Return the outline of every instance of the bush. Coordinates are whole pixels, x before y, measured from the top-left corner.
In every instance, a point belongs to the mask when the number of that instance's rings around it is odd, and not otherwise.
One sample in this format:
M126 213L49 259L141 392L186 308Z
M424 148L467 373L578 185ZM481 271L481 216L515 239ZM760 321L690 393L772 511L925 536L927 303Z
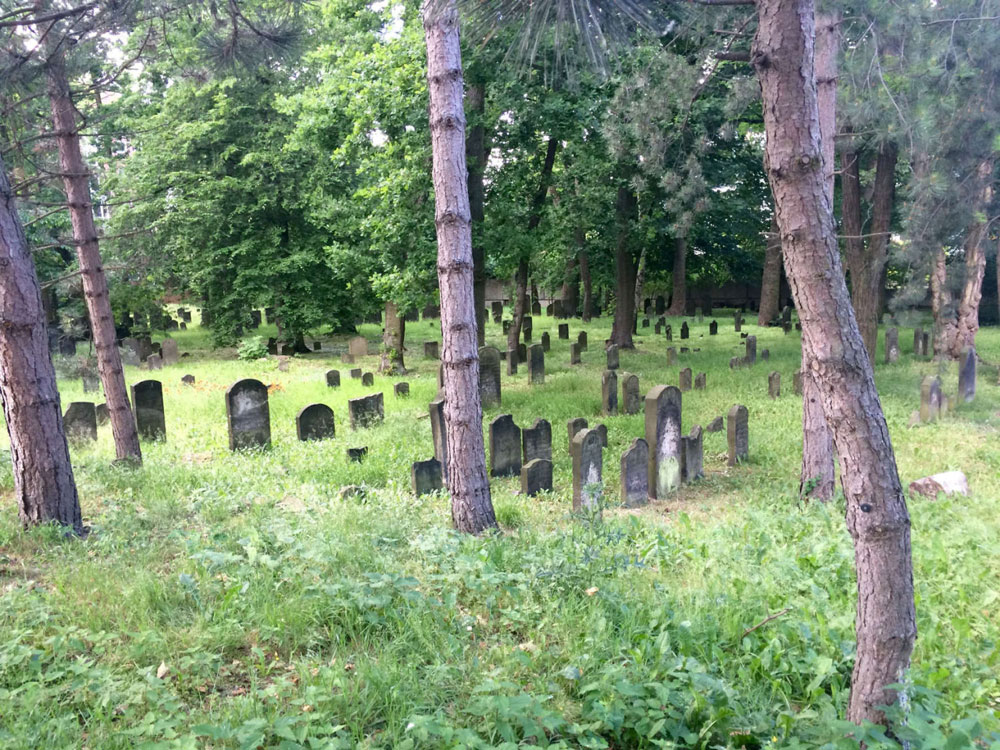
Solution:
M256 360L266 358L268 354L267 345L262 336L250 336L241 340L238 346L237 350L238 358L245 361Z

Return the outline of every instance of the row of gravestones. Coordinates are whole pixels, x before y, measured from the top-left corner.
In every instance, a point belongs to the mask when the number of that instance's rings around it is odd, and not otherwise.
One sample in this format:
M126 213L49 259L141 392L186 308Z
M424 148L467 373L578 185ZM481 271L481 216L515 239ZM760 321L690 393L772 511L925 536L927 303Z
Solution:
M911 416L911 424L933 422L946 415L955 408L957 400L967 403L974 401L976 389L977 367L977 356L974 347L964 347L959 362L959 377L957 398L943 394L941 377L928 375L923 378L920 389L920 409Z
M169 338L165 339L159 344L153 344L149 336L144 337L126 337L121 341L122 353L122 360L124 364L137 367L145 363L150 370L160 370L164 366L176 364L181 356L179 352L177 342Z

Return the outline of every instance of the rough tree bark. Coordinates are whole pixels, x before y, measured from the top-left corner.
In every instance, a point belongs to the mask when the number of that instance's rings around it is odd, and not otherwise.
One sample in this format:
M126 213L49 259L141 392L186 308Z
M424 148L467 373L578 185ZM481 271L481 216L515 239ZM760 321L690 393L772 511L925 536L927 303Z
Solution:
M931 303L934 326L933 352L935 357L942 356L948 350L950 341L954 340L957 334L957 321L953 314L953 298L947 282L947 261L944 249L940 248L935 254L930 274Z
M578 314L579 298L578 259L574 256L570 256L567 260L565 274L560 296L564 313L568 317L576 317Z
M118 459L141 463L141 450L135 422L129 401L110 303L107 282L99 250L98 237L93 218L88 171L81 152L79 133L62 51L50 46L45 68L48 93L59 155L60 169L68 204L99 371L107 404Z
M380 359L380 371L384 373L389 372L396 374L405 374L404 352L405 342L405 318L399 314L398 306L394 302L389 301L385 302L385 324L383 332L383 342Z
M645 245L641 250L637 265L634 296L634 308L637 317L639 312L646 313L642 306L647 257Z
M4 165L0 158L0 400L9 435L15 494L21 522L26 525L55 522L83 532L81 511L62 420L61 406L54 368L49 351L46 317L34 264Z
M587 252L584 248L584 240L581 232L578 240L579 252L579 264L581 281L583 290L582 305L583 309L581 315L583 322L590 322L593 308L592 282L589 264L589 257ZM998 288L1000 288L1000 274L998 274Z
M485 255L481 235L484 219L484 174L487 158L487 153L484 120L485 114L485 85L480 81L475 81L468 86L465 99L466 107L472 121L468 131L466 150L468 166L468 187L474 240L472 249L474 269L474 295L476 308L477 338L479 345L483 346L485 342L486 304L486 280Z
M429 121L432 138L432 173L435 192L435 220L438 244L438 273L441 301L442 353L447 444L447 486L450 493L453 524L461 532L478 533L497 526L492 504L486 466L479 387L479 365L474 306L471 224L465 155L465 131L461 53L456 0L429 1L423 7L428 66L429 104Z
M672 278L672 293L671 302L667 314L671 316L681 316L685 314L687 299L686 274L686 266L687 244L685 237L676 237L674 244L674 252Z
M767 239L758 313L758 326L767 327L777 316L779 312L779 301L782 260L781 245L776 219L772 216L771 228Z
M751 57L761 83L766 136L766 168L775 199L786 270L803 328L803 341L827 422L831 426L841 464L841 476L847 504L846 521L854 543L858 594L856 621L857 650L848 709L848 720L882 722L886 718L877 706L892 703L897 697L885 686L903 679L916 635L909 519L885 419L874 383L873 370L854 315L841 266L830 201L825 184L813 59L814 10L812 0L757 0L758 26Z
M623 349L630 349L634 348L632 335L636 312L634 295L636 276L636 266L632 255L631 240L631 225L637 210L635 195L628 186L623 185L618 188L616 207L618 227L615 255L615 280L616 298L612 332L609 343L614 344Z

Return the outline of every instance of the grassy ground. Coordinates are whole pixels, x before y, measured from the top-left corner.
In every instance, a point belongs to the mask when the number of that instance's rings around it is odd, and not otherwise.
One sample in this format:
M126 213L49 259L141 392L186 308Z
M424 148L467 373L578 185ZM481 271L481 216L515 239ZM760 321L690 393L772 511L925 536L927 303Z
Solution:
M530 387L525 372L504 380L503 406L486 414L511 413L522 428L542 416L553 424L556 491L548 497L523 498L514 479L493 480L493 499L504 533L488 538L463 538L450 531L447 498L409 494L409 464L432 455L427 403L434 396L436 363L421 358L422 341L438 336L436 320L407 325L411 398L394 399L391 379L375 375L375 389L385 392L386 424L353 434L347 423L347 399L369 392L337 361L346 341L324 339L324 352L294 358L287 373L274 360L241 363L232 352L211 352L200 328L174 334L187 358L157 374L128 368L129 383L153 376L164 382L168 440L145 446L141 470L115 468L109 427L102 427L97 445L72 449L89 538L65 541L53 529L19 529L8 466L0 470L0 746L14 748L659 747L663 748L858 747L842 723L853 656L854 556L843 522L843 503L799 505L800 405L790 385L799 360L799 336L745 325L772 357L751 369L729 371L728 360L743 349L729 317L721 315L718 337L697 321L679 365L707 373L708 389L684 394L684 429L709 422L739 401L749 407L751 460L734 470L725 466L725 433L705 435L706 478L666 501L628 512L617 507L618 457L643 428L642 415L600 418L600 381L609 319L587 325L591 345L580 367L569 367L569 342L558 340L552 318L535 318L535 338L552 333L545 386ZM940 367L911 357L909 330L902 330L903 360L876 369L903 483L931 473L960 468L970 477L971 498L911 501L919 634L910 676L908 725L914 748L1000 747L1000 693L998 652L1000 593L1000 395L995 367L981 366L978 397L937 424L908 428L922 376ZM604 475L608 505L602 519L572 519L566 420L579 415L609 428ZM228 452L223 391L241 376L271 383L272 450L236 456ZM642 392L659 383L677 384L678 367L666 368L665 341L641 328L636 352L622 352L622 370L639 374ZM294 416L302 406L318 400L334 408L337 438L307 445L295 441ZM1000 330L983 330L978 339L982 358L1000 362ZM85 398L79 381L61 382L64 405ZM327 390L322 373L333 366L343 372L342 388ZM767 398L767 373L782 374L783 396ZM345 449L367 444L366 462L348 463ZM956 393L956 366L941 368L946 392ZM365 495L340 500L339 488L362 484ZM491 323L487 337L499 347L502 332ZM362 326L374 349L378 327ZM198 378L193 389L179 382L189 372ZM377 356L357 365L375 371Z

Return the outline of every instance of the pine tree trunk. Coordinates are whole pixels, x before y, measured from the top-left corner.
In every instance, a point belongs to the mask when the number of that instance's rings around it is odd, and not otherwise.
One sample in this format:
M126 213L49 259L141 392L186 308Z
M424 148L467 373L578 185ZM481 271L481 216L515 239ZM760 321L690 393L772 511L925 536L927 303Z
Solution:
M758 325L763 327L768 326L777 316L779 312L779 300L782 258L780 238L777 226L776 219L772 218L770 234L767 239L758 313Z
M118 459L141 463L141 451L136 427L128 396L109 298L108 287L99 250L98 237L93 217L87 167L82 157L74 107L61 51L55 51L46 62L46 77L64 187L67 199L99 370L109 414Z
M646 314L642 304L643 300L644 282L645 278L647 257L645 245L642 247L637 266L634 297L634 309L637 315L637 317L639 313Z
M635 301L634 297L636 276L636 269L631 247L631 224L636 214L636 199L630 188L624 185L619 187L617 197L617 209L618 232L615 255L616 269L615 276L616 302L610 343L617 345L621 349L633 349L634 345L632 336L636 313L634 305Z
M429 116L432 143L435 216L438 245L438 273L441 301L442 353L447 444L447 486L450 493L453 524L459 531L476 534L496 526L486 467L479 388L479 368L473 276L471 224L465 156L465 130L461 54L457 8L454 0L439 3L428 2L424 7L424 23L428 62Z
M982 285L985 273L986 259L983 244L987 235L987 225L977 218L967 233L964 245L965 251L965 276L962 293L957 306L957 331L948 353L953 358L958 358L966 346L975 347L975 338L979 328L979 310L982 294ZM993 160L987 160L980 166L978 177L980 182L978 214L985 213L992 200L993 194L990 180L993 170Z
M674 252L672 278L672 298L667 314L673 316L681 316L685 314L687 299L686 274L686 264L687 246L686 239L682 237L676 237L674 245Z
M848 710L848 720L883 722L885 718L877 706L894 703L896 696L885 686L903 679L916 635L909 518L881 405L875 388L872 367L853 312L840 263L831 205L825 184L813 63L814 14L812 0L757 0L758 28L751 56L761 83L766 136L766 167L775 199L786 270L802 324L804 349L817 383L826 420L833 430L847 505L846 521L854 543L858 594L856 627L857 649Z
M466 106L472 120L468 133L468 140L466 147L468 166L468 187L474 239L472 251L474 267L474 293L476 309L477 339L480 346L485 344L486 305L486 279L485 256L481 234L483 230L484 214L484 172L487 160L487 155L484 120L485 114L485 88L481 81L468 85L466 93Z
M405 374L404 352L405 342L405 318L399 314L398 306L394 302L389 301L385 302L385 324L383 334L383 342L380 360L380 371L384 373Z
M580 275L583 289L582 310L581 318L583 322L590 322L593 308L593 301L592 282L589 264L589 257L587 251L582 248L582 243L579 243L581 248L579 252L579 259ZM998 272L998 288L1000 288L1000 272Z
M935 357L946 356L957 336L957 321L954 314L953 299L947 281L947 261L944 249L940 248L935 254L930 276L931 302L934 325L933 353Z
M0 399L9 436L15 496L23 525L57 522L79 532L83 531L81 511L62 420L61 404L54 369L49 351L46 318L34 264L4 165L0 158L0 322Z

